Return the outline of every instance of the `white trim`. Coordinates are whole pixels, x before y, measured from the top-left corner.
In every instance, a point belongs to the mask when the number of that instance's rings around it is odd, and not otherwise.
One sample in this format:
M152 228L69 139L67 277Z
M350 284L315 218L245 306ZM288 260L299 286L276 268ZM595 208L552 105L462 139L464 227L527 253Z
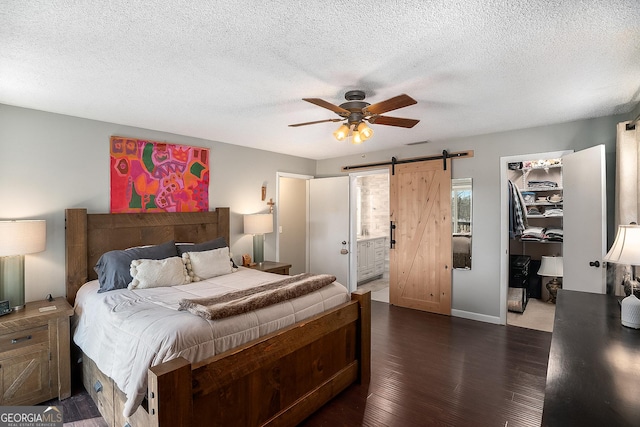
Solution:
M462 318L489 323L501 325L505 325L501 321L499 317L486 315L477 313L460 310L452 309L451 314L452 317L457 317Z
M540 153L534 153L503 157L500 158L500 201L501 205L500 232L501 239L500 244L501 261L500 264L500 309L499 324L507 325L507 304L509 264L509 234L508 232L509 224L507 183L508 181L507 173L508 167L508 163L539 159L544 159L559 158L565 155L573 152L573 150Z

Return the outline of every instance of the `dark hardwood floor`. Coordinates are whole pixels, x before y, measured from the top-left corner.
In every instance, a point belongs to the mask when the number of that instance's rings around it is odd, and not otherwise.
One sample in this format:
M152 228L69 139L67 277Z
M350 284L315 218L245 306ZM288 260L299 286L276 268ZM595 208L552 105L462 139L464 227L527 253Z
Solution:
M509 326L501 326L405 309L374 301L372 305L372 377L369 386L352 385L300 425L307 427L324 426L332 427L345 426L498 426L503 427L540 426L542 413L547 364L551 339L551 333ZM71 399L82 399L82 405L93 405L87 394L79 391Z
M305 426L429 426L540 426L543 406L547 364L551 340L551 333L509 326L503 326L405 309L374 301L372 311L372 377L369 387L352 386L301 424Z

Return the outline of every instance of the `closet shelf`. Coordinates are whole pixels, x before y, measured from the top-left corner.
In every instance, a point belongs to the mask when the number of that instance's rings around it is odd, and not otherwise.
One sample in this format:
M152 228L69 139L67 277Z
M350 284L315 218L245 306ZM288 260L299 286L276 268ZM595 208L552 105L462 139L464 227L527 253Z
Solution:
M527 192L525 191L533 192L537 192L556 191L563 191L563 187L543 187L545 188L539 187L528 187L525 189L520 191Z
M530 203L525 203L526 206L556 206L561 205L564 203L562 202L532 202Z
M564 241L550 240L545 240L547 239L539 240L530 240L524 239L526 240L518 239L523 243L531 243L550 244L557 243L562 244L563 242Z

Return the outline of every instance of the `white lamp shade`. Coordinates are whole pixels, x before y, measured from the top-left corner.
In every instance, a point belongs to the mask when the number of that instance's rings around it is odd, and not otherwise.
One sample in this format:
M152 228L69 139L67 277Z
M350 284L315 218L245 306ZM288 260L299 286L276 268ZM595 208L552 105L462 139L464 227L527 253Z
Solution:
M556 277L563 277L563 257L542 256L540 269L539 269L537 274L541 276Z
M603 260L607 262L631 265L640 265L640 226L636 225L619 225L614 242L610 250L605 256Z
M244 215L244 234L262 234L269 233L273 232L273 214L252 214L250 215Z
M22 255L44 251L46 246L46 220L16 220L14 221L0 221L0 256L9 256Z

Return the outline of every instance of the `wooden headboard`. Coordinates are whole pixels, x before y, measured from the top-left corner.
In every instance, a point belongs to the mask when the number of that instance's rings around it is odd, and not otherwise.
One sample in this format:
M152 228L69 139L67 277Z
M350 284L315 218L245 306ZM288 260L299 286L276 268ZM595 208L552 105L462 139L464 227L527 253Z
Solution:
M86 209L66 209L65 214L66 229L65 238L66 278L66 299L73 305L77 291L85 282L98 278L93 268L101 255L111 250L120 250L137 246L159 244L169 241L201 243L222 236L229 244L229 208L225 207L208 212L126 214L88 214Z

